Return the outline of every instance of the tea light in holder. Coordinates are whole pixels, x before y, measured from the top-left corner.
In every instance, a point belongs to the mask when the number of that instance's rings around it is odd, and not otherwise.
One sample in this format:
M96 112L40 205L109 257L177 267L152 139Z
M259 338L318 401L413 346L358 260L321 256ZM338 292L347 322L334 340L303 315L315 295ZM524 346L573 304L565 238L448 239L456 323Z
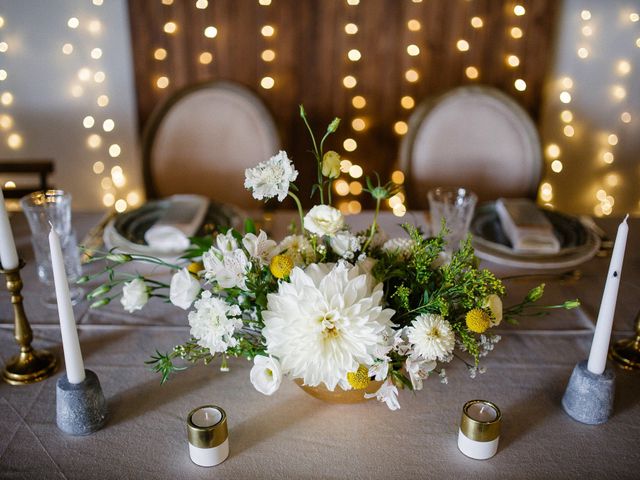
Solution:
M187 423L189 450L190 458L195 464L205 467L215 466L221 463L228 457L229 451L227 420L225 411L220 407L213 405L206 405L193 410L188 414Z
M483 400L471 400L463 405L462 417L458 437L458 448L465 455L471 458L481 460L491 458L497 451L500 433L500 428L502 417L499 408L491 402Z

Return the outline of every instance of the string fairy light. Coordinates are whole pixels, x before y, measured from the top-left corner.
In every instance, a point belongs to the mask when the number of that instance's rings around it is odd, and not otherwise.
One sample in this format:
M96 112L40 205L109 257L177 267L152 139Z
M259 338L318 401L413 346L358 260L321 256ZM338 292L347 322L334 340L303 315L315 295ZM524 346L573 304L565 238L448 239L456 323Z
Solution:
M276 28L272 25L266 24L261 27L260 32L265 42L265 47L261 52L260 57L265 68L265 74L260 79L259 83L261 88L267 91L273 89L276 85L276 81L272 72L273 66L271 65L276 58L276 52L273 46L272 42L276 33ZM271 4L271 0L262 0L258 4L268 8Z

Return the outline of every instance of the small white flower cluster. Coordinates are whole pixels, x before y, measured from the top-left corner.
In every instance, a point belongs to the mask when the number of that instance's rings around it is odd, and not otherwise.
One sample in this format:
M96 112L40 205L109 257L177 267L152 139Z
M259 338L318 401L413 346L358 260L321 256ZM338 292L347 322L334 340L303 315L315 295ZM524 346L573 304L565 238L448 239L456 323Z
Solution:
M486 373L486 367L482 366L467 365L468 375L469 373L470 378L475 379L477 375L478 374L482 374Z
M483 334L480 336L479 347L479 357L483 357L487 356L489 352L493 350L495 346L501 339L501 335L487 335Z
M241 312L237 305L231 305L221 298L213 296L209 290L205 290L194 304L195 310L188 313L188 320L191 327L190 332L200 346L207 348L213 353L224 352L229 348L238 345L238 340L233 336L236 331L242 327Z
M297 179L298 173L295 169L290 159L284 151L279 151L279 153L272 157L267 161L261 163L255 167L246 169L244 187L252 191L253 197L259 200L272 198L277 196L278 201L282 202L286 197L289 192L289 184Z

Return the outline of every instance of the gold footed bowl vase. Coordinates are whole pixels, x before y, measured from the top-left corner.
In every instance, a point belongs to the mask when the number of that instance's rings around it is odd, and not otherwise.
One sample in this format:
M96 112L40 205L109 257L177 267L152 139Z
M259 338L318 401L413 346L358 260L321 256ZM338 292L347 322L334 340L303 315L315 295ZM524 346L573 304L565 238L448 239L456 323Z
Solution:
M373 381L369 382L368 386L362 389L358 389L344 390L338 386L332 391L327 388L324 384L317 386L309 386L304 384L302 379L294 379L295 383L308 394L318 399L328 403L341 404L351 404L364 402L370 399L364 397L365 394L372 394L377 392L383 383L382 381Z

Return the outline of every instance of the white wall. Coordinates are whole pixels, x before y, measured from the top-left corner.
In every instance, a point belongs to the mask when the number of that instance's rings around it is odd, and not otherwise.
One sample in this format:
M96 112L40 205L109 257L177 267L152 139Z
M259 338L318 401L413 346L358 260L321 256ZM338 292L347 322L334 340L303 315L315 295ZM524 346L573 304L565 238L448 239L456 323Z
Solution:
M547 186L543 184L540 194L542 202L549 201L559 209L565 211L602 215L640 214L640 17L640 3L636 0L565 0L559 28L554 72L547 89L543 120L542 136L545 147L555 143L561 151L557 158L562 165L562 169L558 174L550 168L555 156L547 155ZM562 110L571 111L574 119L566 124L560 117ZM564 90L572 96L570 103L562 103L559 96ZM574 137L566 136L563 129L567 124L574 128ZM609 135L617 136L617 144L609 145ZM556 162L555 167L559 170L560 164Z
M0 92L9 92L14 97L11 105L4 105L0 93L0 159L54 158L56 171L53 180L55 186L72 192L75 209L94 210L104 208L105 193L108 204L118 199L140 201L142 196L140 163L138 152L134 86L130 38L126 0L0 0L0 15L4 21L0 31L0 42L7 42L7 51L0 54L0 69L6 70L7 78L0 82ZM14 149L9 145L12 133L22 136L22 146ZM96 148L88 147L88 137L93 134L99 135L101 142ZM89 115L93 116L96 124L91 128L84 128L83 119ZM122 152L115 158L109 155L109 147L116 143ZM112 131L104 132L103 121L111 118L115 125ZM110 102L104 108L97 105L97 98L105 94ZM104 172L94 173L94 162L103 162ZM95 48L101 49L103 55L97 60L90 55ZM68 43L74 47L70 55L63 54L63 46ZM78 18L79 26L70 29L69 18ZM96 82L95 72L104 72L104 82ZM123 176L116 170L112 179L111 169L117 166L122 167ZM6 128L7 117L1 115L10 115L14 126ZM1 181L11 180L5 176Z

